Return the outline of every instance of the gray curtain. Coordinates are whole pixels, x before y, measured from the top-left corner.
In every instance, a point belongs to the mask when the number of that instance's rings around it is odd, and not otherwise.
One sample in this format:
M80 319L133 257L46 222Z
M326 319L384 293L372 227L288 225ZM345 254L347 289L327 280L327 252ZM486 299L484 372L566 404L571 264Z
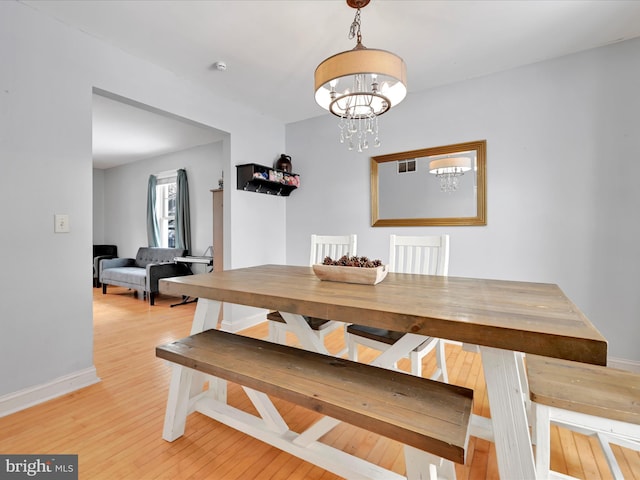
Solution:
M176 248L186 249L189 254L191 250L191 235L190 218L189 191L186 171L180 168L177 172L176 214L175 223L175 234Z
M150 175L148 183L147 208L147 227L148 247L158 247L160 244L159 225L155 210L156 198L156 190L157 180L155 175Z

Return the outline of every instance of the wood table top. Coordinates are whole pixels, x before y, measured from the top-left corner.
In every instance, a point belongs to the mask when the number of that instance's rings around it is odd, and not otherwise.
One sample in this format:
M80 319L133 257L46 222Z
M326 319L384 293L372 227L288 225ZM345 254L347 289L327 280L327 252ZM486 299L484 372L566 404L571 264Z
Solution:
M257 266L160 280L160 293L182 295L293 313L404 332L408 332L492 347L606 366L607 341L578 308L571 302L557 285L540 283L392 273L377 285L367 285L322 281L315 276L311 267L276 265Z

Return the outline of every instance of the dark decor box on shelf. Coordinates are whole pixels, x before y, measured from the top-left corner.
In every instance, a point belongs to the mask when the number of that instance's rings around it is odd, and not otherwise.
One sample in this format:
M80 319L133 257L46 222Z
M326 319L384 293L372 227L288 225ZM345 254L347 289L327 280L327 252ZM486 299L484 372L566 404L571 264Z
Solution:
M289 196L291 192L299 186L300 182L299 175L274 168L252 163L249 164L237 165L237 189L242 190L281 196Z

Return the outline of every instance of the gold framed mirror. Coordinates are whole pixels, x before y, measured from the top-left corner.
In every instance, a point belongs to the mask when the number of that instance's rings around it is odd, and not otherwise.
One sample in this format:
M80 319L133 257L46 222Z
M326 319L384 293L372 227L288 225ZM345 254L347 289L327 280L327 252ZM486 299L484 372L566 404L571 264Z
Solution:
M453 226L458 225L477 226L486 225L486 140L408 151L371 157L371 225L375 227L380 226Z

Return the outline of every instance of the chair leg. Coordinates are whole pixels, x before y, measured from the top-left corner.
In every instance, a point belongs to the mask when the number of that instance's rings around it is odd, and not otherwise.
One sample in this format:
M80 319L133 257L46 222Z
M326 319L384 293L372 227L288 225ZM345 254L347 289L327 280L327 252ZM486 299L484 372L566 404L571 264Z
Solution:
M105 294L107 293L107 285L108 284L104 283L102 285L102 293Z
M269 320L269 341L279 344L286 344L286 334L287 330L285 325L278 322Z
M268 340L273 343L278 343L276 339L277 335L276 328L273 321L269 320L267 320L268 324Z
M410 351L411 369L411 373L416 376L422 376L422 358L417 351Z
M348 358L353 361L358 361L358 348L357 344L351 335L347 334L347 340Z
M448 383L448 375L446 363L445 350L445 342L439 339L436 346L436 359L438 367L441 372L441 379L443 383Z
M152 306L154 305L155 295L153 292L149 292L149 297L150 305Z

